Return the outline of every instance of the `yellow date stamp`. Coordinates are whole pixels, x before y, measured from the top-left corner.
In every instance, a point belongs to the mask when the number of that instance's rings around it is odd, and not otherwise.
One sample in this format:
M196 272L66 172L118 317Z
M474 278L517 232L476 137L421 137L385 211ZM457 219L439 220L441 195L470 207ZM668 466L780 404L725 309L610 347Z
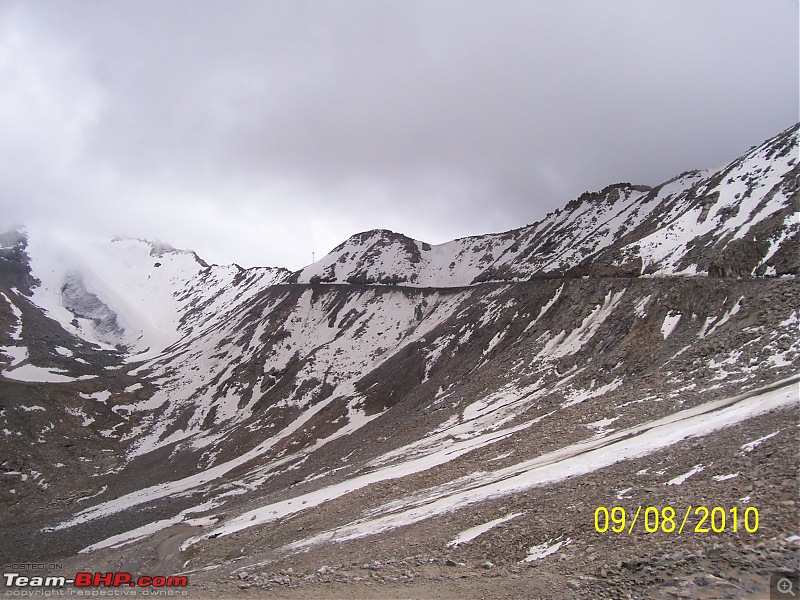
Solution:
M596 532L603 534L610 532L633 534L636 530L651 533L659 532L681 535L684 531L702 534L731 532L739 533L743 530L748 533L758 532L759 522L758 508L748 507L743 510L738 507L725 508L720 506L711 507L690 505L680 513L671 506L661 508L654 506L645 506L639 505L631 519L627 510L620 506L610 507L598 506L594 513L594 524Z

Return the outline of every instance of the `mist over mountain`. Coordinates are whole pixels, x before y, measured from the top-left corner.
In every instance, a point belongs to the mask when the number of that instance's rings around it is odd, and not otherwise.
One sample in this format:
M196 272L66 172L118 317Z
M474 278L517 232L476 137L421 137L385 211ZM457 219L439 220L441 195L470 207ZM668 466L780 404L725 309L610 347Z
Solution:
M433 245L385 229L358 233L303 270L211 265L193 252L145 240L121 238L105 242L43 239L22 230L0 234L0 498L5 562L63 563L65 571L111 571L187 575L198 594L214 597L279 588L289 597L419 595L423 597L615 597L627 594L663 598L704 593L735 597L768 590L770 573L798 567L797 468L799 370L800 125L794 125L715 171L687 171L655 187L622 182L582 195L530 226ZM597 508L625 506L630 520L637 506L686 510L691 532L598 531ZM708 536L689 506L721 507L730 521ZM743 516L751 506L760 514L757 529Z

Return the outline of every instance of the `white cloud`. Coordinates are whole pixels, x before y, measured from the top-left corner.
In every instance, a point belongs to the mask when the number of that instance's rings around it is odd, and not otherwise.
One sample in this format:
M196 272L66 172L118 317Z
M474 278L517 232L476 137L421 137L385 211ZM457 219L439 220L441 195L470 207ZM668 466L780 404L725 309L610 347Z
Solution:
M36 3L8 0L0 6L0 98L0 223L58 221L61 225L99 233L161 238L177 246L190 246L209 261L300 267L358 231L382 226L434 243L460 236L523 226L581 193L618 181L656 184L686 169L717 167L796 121L798 101L797 4L774 0L757 3L730 0L592 3L583 1L415 2L236 2L236 10L215 1Z

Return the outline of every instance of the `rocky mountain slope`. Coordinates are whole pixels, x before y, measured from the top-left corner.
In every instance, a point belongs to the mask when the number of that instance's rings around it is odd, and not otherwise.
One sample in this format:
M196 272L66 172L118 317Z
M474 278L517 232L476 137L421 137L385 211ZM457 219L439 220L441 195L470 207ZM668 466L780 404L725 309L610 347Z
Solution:
M188 573L196 589L213 596L271 589L296 597L422 595L519 596L695 595L700 586L733 596L765 588L772 570L797 567L797 430L800 353L797 274L800 221L798 126L794 126L715 172L689 172L654 188L620 183L582 196L537 223L514 231L466 238L435 246L384 230L356 234L316 263L294 274L282 269L208 265L195 254L140 240L66 242L13 231L0 237L0 502L4 508L2 554L8 561L60 561L77 570ZM654 507L685 510L689 505L760 511L758 531L682 532L598 533L594 519L597 506Z

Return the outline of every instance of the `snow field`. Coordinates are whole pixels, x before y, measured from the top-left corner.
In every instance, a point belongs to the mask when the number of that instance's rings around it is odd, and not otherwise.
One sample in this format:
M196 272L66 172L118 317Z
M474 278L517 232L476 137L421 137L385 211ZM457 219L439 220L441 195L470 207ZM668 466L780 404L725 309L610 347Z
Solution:
M615 432L603 438L593 438L499 470L475 474L461 479L470 482L455 490L450 486L441 486L430 495L423 492L392 502L392 512L354 522L297 542L286 549L297 550L317 543L342 541L371 535L424 520L485 500L519 492L597 470L621 461L646 455L690 437L698 437L779 408L796 404L796 381L782 387L757 394L706 403L639 426ZM433 467L437 462L434 454L386 467L320 490L249 511L224 523L206 534L186 541L184 548L210 536L217 537L276 520L336 498L374 482L399 477Z

